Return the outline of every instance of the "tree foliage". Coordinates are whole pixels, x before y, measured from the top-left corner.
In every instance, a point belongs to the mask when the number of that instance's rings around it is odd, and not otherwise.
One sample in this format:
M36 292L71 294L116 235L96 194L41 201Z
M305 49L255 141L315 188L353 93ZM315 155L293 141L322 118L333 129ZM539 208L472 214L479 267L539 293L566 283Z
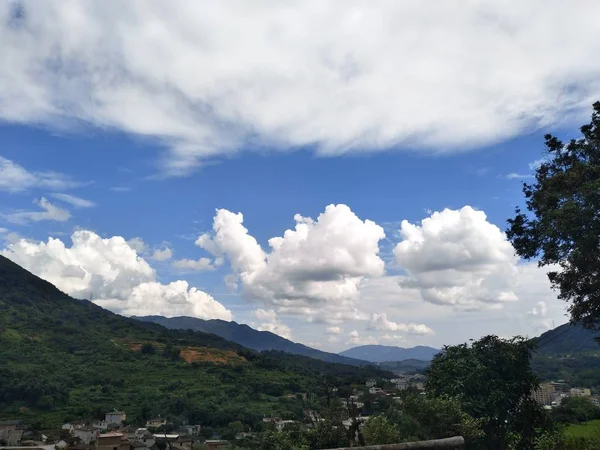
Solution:
M447 346L436 356L427 372L426 392L433 397L446 396L457 399L468 414L474 418L482 420L482 428L485 434L484 443L486 449L499 449L506 448L508 436L511 431L519 434L526 442L519 444L519 448L526 448L536 436L534 431L544 420L543 412L530 398L532 391L538 387L539 383L530 366L533 343L519 337L507 340L492 336L487 336L468 345Z
M537 168L533 185L524 183L523 187L528 215L517 208L515 217L508 220L509 226L507 235L519 255L526 259L539 258L539 266L553 266L548 276L553 286L558 288L560 298L571 303L569 308L572 321L581 323L588 328L600 329L600 101L593 105L592 121L581 128L582 137L572 140L566 144L550 134L545 136L547 159Z

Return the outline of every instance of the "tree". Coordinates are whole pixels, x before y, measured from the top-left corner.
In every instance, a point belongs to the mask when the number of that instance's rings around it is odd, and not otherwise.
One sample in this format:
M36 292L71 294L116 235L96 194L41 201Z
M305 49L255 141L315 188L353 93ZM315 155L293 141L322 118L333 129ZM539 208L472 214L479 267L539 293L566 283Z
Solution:
M583 397L567 397L569 398L564 398L559 406L553 409L552 414L555 420L559 422L568 423L586 422L587 421L600 418L600 409L592 403L590 399Z
M515 217L508 220L507 235L519 256L528 259L539 258L538 265L558 267L547 273L552 285L559 290L559 298L571 303L569 309L572 321L579 322L589 329L600 329L600 108L600 101L593 105L592 122L581 127L582 137L565 144L551 134L545 135L545 144L548 152L546 160L536 170L535 183L522 185L529 216L517 208Z
M368 445L392 444L401 442L401 437L397 426L391 422L383 415L378 415L368 420L364 427L364 434Z
M485 436L483 444L485 449L506 449L508 433L512 431L532 439L531 432L543 422L540 408L529 400L532 391L538 387L539 383L530 366L531 354L534 344L520 337L505 340L494 336L486 336L470 345L465 344L444 347L443 351L435 356L427 373L426 393L433 396L447 396L459 400L465 412L476 419L480 419ZM524 443L517 448L528 448Z

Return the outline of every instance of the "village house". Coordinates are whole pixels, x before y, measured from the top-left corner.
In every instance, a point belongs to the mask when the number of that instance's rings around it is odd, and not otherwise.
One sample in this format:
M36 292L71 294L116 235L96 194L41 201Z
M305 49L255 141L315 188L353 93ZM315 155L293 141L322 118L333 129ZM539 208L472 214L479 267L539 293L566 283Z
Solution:
M369 394L375 395L383 393L382 389L377 387L370 387L369 390Z
M371 388L375 386L376 386L377 383L375 379L370 379L366 381L365 385L367 388Z
M167 420L163 418L154 418L156 419L151 419L147 421L146 422L146 428L158 428L167 424Z
M81 443L87 445L96 440L97 435L99 434L99 430L90 426L86 426L82 427L74 428L73 433L75 437L80 439Z
M130 443L124 434L117 432L109 432L107 433L99 434L96 439L95 450L130 450Z
M16 446L20 443L23 433L23 429L22 422L18 420L7 420L5 421L0 421L0 441L5 441L7 446Z
M105 421L108 425L113 424L121 425L126 419L126 414L124 413L126 412L114 410L116 411L108 412L105 415Z

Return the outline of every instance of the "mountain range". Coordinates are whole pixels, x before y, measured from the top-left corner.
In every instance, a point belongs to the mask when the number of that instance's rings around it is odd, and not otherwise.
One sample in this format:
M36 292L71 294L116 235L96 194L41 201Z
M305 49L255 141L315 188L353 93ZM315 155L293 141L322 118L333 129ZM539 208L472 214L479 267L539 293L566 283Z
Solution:
M409 348L375 345L361 346L352 348L338 354L320 351L298 343L293 342L278 335L267 331L258 331L244 324L219 320L206 320L190 317L179 317L167 318L160 316L134 317L143 321L156 323L171 329L194 330L213 334L257 351L276 350L306 356L328 362L356 365L363 365L391 361L415 360L430 361L439 350L430 347L420 346ZM423 365L417 361L416 366Z
M169 318L158 316L146 316L144 317L133 317L139 320L158 324L170 329L191 330L214 334L225 339L239 344L256 351L275 350L309 357L327 362L359 366L369 364L369 361L322 351L291 341L271 332L255 330L247 325L215 319L211 320L205 320L186 316Z
M364 345L349 349L340 353L340 355L353 358L365 360L378 363L393 361L401 361L411 359L425 361L430 361L441 350L426 346L418 346L410 348L405 348L393 346L375 345Z
M20 419L35 424L38 429L51 429L62 421L99 417L116 408L126 411L133 422L142 422L151 417L163 416L184 417L192 423L202 423L204 428L224 426L242 417L247 424L254 426L261 423L263 415L285 415L296 417L295 411L302 411L301 403L295 401L297 393L314 392L322 386L324 379L334 378L341 388L349 390L353 384L364 384L369 377L392 377L391 372L384 372L372 366L362 367L328 363L307 357L272 351L258 353L212 334L191 331L171 330L157 324L122 317L87 301L74 299L0 255L0 418Z

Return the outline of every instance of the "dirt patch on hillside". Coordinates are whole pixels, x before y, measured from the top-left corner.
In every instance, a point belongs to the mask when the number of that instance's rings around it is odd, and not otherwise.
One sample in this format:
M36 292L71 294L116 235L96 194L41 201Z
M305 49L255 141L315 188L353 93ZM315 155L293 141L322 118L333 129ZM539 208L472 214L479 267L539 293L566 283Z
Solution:
M229 364L243 361L244 359L240 357L237 353L230 351L224 351L201 348L185 348L180 351L180 357L188 363L199 362L208 362L220 364Z

